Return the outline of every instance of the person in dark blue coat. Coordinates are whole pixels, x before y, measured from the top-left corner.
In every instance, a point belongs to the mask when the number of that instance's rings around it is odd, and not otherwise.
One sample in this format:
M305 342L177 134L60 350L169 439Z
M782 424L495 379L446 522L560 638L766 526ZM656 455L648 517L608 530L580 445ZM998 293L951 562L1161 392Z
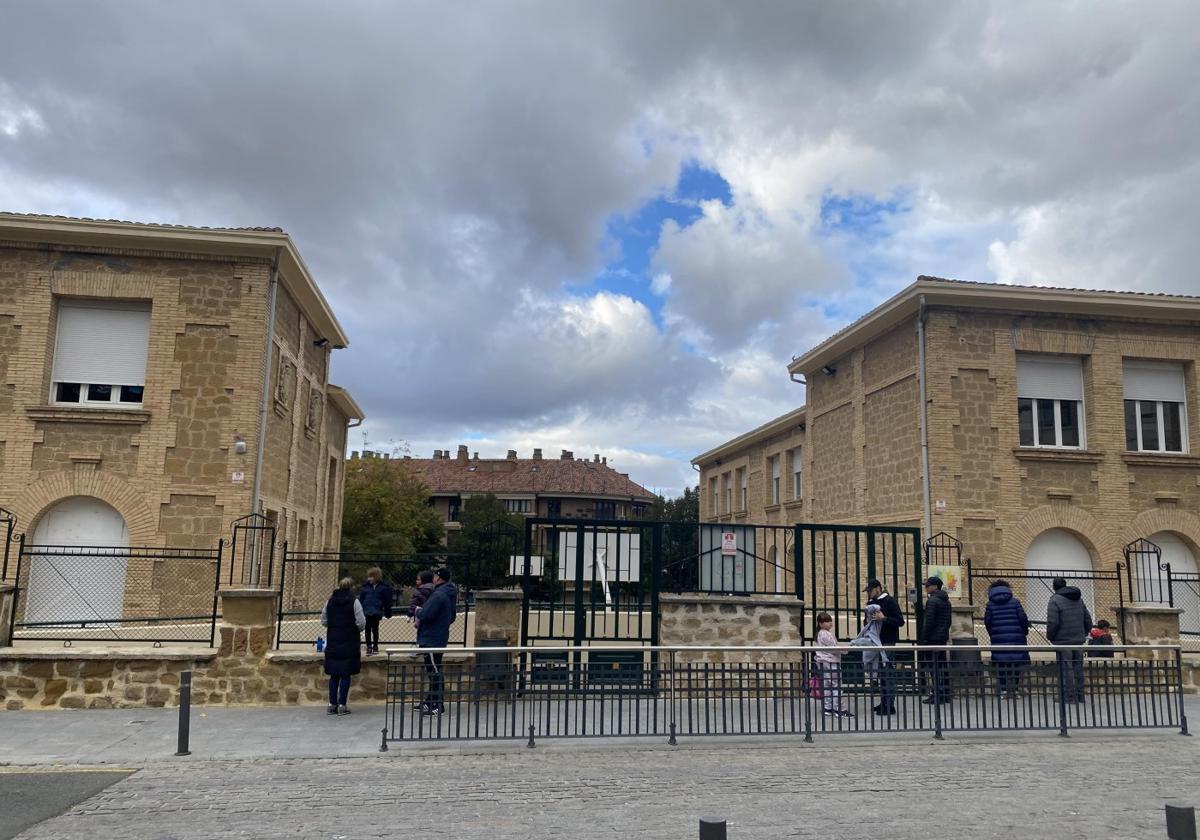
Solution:
M324 651L324 671L329 677L329 701L328 714L350 714L347 703L351 677L361 671L360 634L366 624L366 619L359 601L352 592L353 580L348 577L341 580L322 611L320 618L321 624L326 627L328 636Z
M383 618L391 618L393 605L393 591L389 584L383 581L381 568L373 567L367 571L367 578L361 589L358 597L366 617L365 640L367 654L379 653L379 627Z
M1018 692L1021 673L1030 658L1026 645L1030 622L1020 601L1013 593L1009 584L1003 580L995 580L988 590L988 602L985 609L984 622L989 635L991 645L1021 646L1021 650L992 650L992 660L996 667L998 688L1001 697L1005 698Z
M435 588L423 606L418 609L416 620L418 630L417 643L419 648L444 648L448 644L450 627L455 618L457 590L451 579L450 571L443 567L435 573L433 581ZM425 665L429 680L429 691L421 707L422 714L429 716L441 715L444 711L442 662L443 652L425 653Z

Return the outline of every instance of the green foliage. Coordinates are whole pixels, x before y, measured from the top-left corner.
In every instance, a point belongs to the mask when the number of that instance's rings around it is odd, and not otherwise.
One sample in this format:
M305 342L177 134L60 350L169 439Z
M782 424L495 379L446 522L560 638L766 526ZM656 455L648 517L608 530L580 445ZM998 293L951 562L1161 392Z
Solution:
M396 555L408 555L432 551L439 548L444 534L444 528L435 510L428 505L429 488L405 466L402 461L368 458L350 461L346 473L341 551L346 552L361 552Z
M492 494L470 496L464 500L459 517L461 528L448 534L448 547L451 553L465 555L469 566L467 573L471 579L464 581L472 590L513 585L514 580L509 575L511 556L524 554L524 517L506 512L503 502Z

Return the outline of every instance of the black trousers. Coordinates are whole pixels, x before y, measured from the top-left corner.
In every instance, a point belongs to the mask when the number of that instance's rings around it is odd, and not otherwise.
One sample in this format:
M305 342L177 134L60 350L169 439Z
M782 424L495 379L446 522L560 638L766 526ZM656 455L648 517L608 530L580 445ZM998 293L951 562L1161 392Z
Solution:
M923 688L928 691L930 696L937 700L948 700L951 694L948 655L948 651L922 651L920 655L921 663L921 680Z
M368 649L379 647L379 627L383 616L379 615L367 615L365 629L365 643Z
M428 678L429 688L424 703L428 709L441 709L443 704L443 692L444 678L442 670L442 664L444 653L425 653L425 667Z

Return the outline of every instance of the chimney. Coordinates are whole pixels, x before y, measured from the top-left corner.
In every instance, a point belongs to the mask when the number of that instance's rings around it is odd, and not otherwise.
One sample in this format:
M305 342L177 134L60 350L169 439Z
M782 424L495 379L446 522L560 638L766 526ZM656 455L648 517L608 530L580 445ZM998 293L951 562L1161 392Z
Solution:
M352 451L350 456L350 460L358 460L359 458L359 452L357 451Z
M533 451L533 460L543 460L542 450L541 448L535 448Z
M439 449L435 449L433 455L433 459L440 459L441 457L441 450Z
M602 458L602 465L607 466L607 458L606 456Z
M565 449L561 451L560 460L569 461L574 459L573 452Z
M473 460L479 461L479 455L477 451L473 453Z
M594 453L593 463L600 463L601 458L599 454L597 452L595 455Z
M463 462L467 461L469 456L468 451L468 447L465 445L459 445L457 451L457 460Z
M506 456L508 460L517 460L517 451L511 449L507 451L507 456Z

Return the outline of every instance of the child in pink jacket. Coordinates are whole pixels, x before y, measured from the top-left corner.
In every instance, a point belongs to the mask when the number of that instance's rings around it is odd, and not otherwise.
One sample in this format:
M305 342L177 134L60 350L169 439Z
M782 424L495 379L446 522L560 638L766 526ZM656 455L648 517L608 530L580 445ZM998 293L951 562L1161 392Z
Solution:
M846 652L841 650L822 650L815 653L816 663L821 681L824 715L828 717L853 717L853 713L847 710L845 697L841 689L841 676L840 671L841 659ZM821 647L835 648L839 642L832 631L833 619L828 613L822 612L816 616L818 628L816 644Z

